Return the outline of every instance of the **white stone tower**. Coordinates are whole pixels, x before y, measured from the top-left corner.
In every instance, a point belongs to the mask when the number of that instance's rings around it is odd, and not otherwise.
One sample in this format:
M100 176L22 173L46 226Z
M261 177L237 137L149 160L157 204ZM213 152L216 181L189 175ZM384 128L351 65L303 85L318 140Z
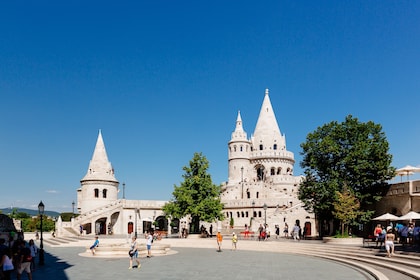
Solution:
M281 134L271 103L267 88L253 135L248 139L243 127L241 114L238 113L235 129L228 144L228 180L222 187L221 200L224 205L225 218L223 227L230 228L230 223L234 221L234 227L240 231L246 225L255 230L262 224L266 224L268 230L273 233L276 227L284 227L286 223L291 226L297 223L304 227L309 236L315 233L314 223L314 216L306 211L298 197L298 191L302 176L293 176L293 167L295 162L293 153L286 150L286 141L285 136Z
M78 211L82 214L94 209L104 206L116 201L118 198L118 189L119 183L115 177L113 168L108 159L101 131L99 133L93 155L88 168L87 173L81 181L81 187L78 191Z
M248 169L250 157L251 145L250 141L247 138L247 134L243 128L240 112L238 112L235 131L232 134L230 142L228 144L229 149L228 160L228 181L237 183L241 182L248 177Z

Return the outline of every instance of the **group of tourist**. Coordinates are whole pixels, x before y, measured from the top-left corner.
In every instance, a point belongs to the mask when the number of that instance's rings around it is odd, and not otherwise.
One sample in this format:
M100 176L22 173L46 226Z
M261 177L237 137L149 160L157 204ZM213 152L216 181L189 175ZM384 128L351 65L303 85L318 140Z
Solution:
M32 272L35 268L35 259L38 253L38 249L32 239L28 243L20 236L16 239L12 235L7 241L7 243L5 238L0 238L0 280L10 280L12 273L16 273L18 280L20 280L24 271L28 275L28 279L32 280Z
M387 252L387 256L390 257L394 254L394 243L397 242L405 246L420 246L420 227L417 227L411 222L407 224L397 223L394 228L392 223L386 227L378 223L373 232L376 243L376 247L380 248L384 245Z

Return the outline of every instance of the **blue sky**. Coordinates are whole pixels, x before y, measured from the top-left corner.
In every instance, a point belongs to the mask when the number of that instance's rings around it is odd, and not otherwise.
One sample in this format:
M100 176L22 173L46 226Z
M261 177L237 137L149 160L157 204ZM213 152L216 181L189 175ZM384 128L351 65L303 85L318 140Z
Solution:
M117 1L1 1L0 6L0 170L2 190L0 207L18 207L35 208L42 199L47 210L70 211L82 178L86 173L100 128L118 180L126 183L126 199L168 200L172 197L173 187L182 181L183 169L195 152L201 152L208 158L213 182L217 184L227 180L227 144L235 127L237 112L241 111L244 127L249 136L253 133L266 88L270 89L270 97L282 133L286 135L287 149L295 154L295 175L300 175L300 146L309 132L330 121L342 121L349 113L364 122L371 120L382 125L389 142L394 166L420 165L420 119L418 115L420 100L420 7L419 1L264 1L260 3L253 1Z

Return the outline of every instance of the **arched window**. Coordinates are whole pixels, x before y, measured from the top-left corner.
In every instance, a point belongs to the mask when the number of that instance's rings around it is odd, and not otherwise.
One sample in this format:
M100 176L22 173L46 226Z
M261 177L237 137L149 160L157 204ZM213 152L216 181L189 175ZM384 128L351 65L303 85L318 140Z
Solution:
M97 198L99 197L99 190L98 189L94 189L94 197Z
M236 144L234 147L234 151L235 153L237 149L236 148Z
M263 150L263 145L261 143L259 146L260 151L261 150Z
M258 181L260 181L264 180L264 176L265 170L264 166L261 165L257 167L257 177Z
M247 191L247 198L250 199L250 193L251 192Z
M243 146L241 144L240 149L241 153L243 150Z
M277 175L280 175L281 173L282 168L281 170L280 166L277 170Z
M259 192L256 192L256 197L258 200L259 196Z
M275 169L276 168L272 167L270 173L271 175L275 175Z
M277 144L274 144L273 146L273 150L277 150Z
M101 192L103 192L103 198L106 198L107 196L107 189L105 189Z
M240 218L240 212L237 212L237 217Z
M262 215L261 211L258 211L258 217L260 217L261 219Z

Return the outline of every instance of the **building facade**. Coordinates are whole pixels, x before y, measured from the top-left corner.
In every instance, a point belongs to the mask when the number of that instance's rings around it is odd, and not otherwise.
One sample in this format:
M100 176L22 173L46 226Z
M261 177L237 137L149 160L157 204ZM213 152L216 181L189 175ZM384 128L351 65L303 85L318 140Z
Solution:
M266 224L268 230L272 235L278 226L282 233L286 223L291 229L296 222L302 229L302 233L308 236L315 236L317 233L314 215L306 211L298 197L298 190L302 177L293 175L293 169L295 162L293 153L287 150L285 136L280 131L267 88L253 135L249 139L244 129L240 112L238 112L235 128L228 144L228 180L222 187L221 199L224 204L224 210L225 219L223 223L224 228L232 227L241 230L248 226L252 231L256 231L262 225Z
M315 236L317 232L315 225L314 215L306 211L297 196L302 176L294 176L293 169L295 163L294 154L286 149L286 138L280 131L271 103L268 90L266 90L256 127L253 135L249 139L244 131L240 112L238 112L235 128L228 144L228 181L222 184L221 200L224 205L225 220L213 223L214 230L219 229L224 231L241 230L248 226L251 231L256 231L262 225L266 225L268 230L274 235L276 226L280 228L282 233L286 223L291 229L296 222L301 226L302 232L309 236ZM166 201L129 200L124 198L119 199L120 184L116 177L111 163L108 158L101 131L99 132L94 151L85 176L80 181L81 186L77 190L77 210L79 215L69 223L62 222L60 218L57 223L57 234L66 235L78 233L81 228L85 234L140 234L152 227L170 233L178 233L181 227L188 228L192 221L188 218L170 221L165 218L162 208ZM210 223L201 223L209 229Z

